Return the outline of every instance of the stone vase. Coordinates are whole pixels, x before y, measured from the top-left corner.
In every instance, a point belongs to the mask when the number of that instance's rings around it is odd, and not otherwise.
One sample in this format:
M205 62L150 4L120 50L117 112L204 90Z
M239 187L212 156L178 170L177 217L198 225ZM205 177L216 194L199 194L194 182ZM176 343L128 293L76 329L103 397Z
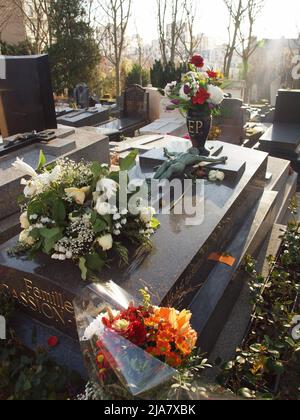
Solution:
M212 124L212 118L211 113L204 112L200 110L189 110L187 117L187 126L191 141L194 147L198 148L200 156L209 156L210 152L205 148L205 146Z

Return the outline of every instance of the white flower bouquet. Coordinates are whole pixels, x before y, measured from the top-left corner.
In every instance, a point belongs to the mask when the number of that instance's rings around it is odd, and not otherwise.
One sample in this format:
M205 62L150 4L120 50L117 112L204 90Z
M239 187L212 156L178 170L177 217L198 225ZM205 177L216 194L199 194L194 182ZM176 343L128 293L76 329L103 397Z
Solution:
M128 204L130 197L137 193L132 187L128 188L129 181L127 172L135 165L137 153L133 152L126 158L120 161L120 172L111 172L108 165L102 165L97 162L92 163L82 162L76 163L70 160L62 159L53 164L47 166L45 157L41 151L38 169L34 169L18 158L13 166L28 177L20 182L24 187L24 193L20 198L21 214L20 221L22 229L16 251L24 252L34 258L37 253L43 252L54 260L62 261L71 260L79 266L83 280L98 273L110 262L117 260L121 263L128 264L130 243L137 245L151 244L150 237L159 226L159 222L153 217L155 212L153 208L145 206L142 201L137 202L137 206L129 211ZM121 172L126 175L120 178L127 180L120 185L119 181ZM120 196L124 192L126 197L126 202L121 202Z

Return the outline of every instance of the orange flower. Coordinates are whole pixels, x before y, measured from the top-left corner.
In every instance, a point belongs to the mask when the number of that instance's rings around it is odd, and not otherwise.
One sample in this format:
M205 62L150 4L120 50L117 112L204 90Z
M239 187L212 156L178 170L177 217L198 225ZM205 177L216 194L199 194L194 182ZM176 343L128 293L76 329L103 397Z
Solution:
M172 344L176 346L177 350L181 353L182 357L186 358L190 356L195 347L197 340L197 335L196 331L192 329L190 322L192 315L190 311L184 310L180 312L173 308L166 308L162 307L160 308L155 308L150 317L145 320L145 324L148 328L148 337L147 341L150 343L156 343L156 350L152 349L152 353L159 354L159 356L167 356L171 354L171 362L173 367L180 360L182 364L182 358L175 353L170 352ZM175 362L172 358L174 354L177 356Z
M146 350L146 352L153 356L154 357L159 357L160 355L159 349L156 348L158 347L148 347Z
M160 353L160 355L165 356L169 351L170 353L171 349L170 342L166 340L158 340L156 347Z
M182 365L182 361L181 357L178 354L171 352L167 355L166 359L166 363L172 367L177 368L181 366Z

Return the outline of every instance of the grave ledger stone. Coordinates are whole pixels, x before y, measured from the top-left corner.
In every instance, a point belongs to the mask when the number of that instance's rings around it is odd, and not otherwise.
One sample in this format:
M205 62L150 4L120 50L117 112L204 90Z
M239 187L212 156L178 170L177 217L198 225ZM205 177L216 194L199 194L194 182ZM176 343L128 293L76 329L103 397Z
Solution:
M155 303L188 307L196 293L205 283L207 278L217 263L209 260L209 255L214 252L226 252L228 245L238 233L245 220L261 197L264 190L267 161L267 154L227 144L221 144L224 148L224 154L229 156L238 155L241 161L246 162L246 168L240 179L233 182L228 180L221 184L205 182L203 197L197 197L203 204L204 214L202 223L190 226L187 222L191 215L180 214L158 215L161 227L153 238L153 249L147 254L137 254L126 269L121 270L116 266L100 274L101 282L113 281L135 297L139 297L139 288L147 286L153 294ZM73 298L87 285L81 280L79 270L70 263L59 263L42 256L37 261L29 261L23 258L9 256L8 251L15 242L15 238L0 247L0 285L10 288L20 308L32 317L73 337L77 335L72 304ZM144 170L138 165L134 170L133 176L148 177L149 169ZM176 205L184 200L185 195L192 195L191 190L176 198Z
M290 160L293 168L296 172L300 173L300 90L279 90L276 101L275 118L274 123L259 140L259 150L266 151L272 156L283 159Z

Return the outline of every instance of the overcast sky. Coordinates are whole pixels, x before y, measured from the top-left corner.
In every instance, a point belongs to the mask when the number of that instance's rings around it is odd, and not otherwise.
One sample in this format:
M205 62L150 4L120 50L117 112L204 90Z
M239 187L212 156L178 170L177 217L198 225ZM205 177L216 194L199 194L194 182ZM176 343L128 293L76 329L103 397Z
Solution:
M262 15L257 24L256 32L259 37L264 38L296 37L300 30L300 0L266 0L266 6ZM223 0L193 0L198 4L199 26L199 32L202 32L221 41L226 39L226 35L227 15ZM129 34L136 34L136 26L140 34L147 42L157 38L156 0L133 0L133 8L131 21L129 29Z

